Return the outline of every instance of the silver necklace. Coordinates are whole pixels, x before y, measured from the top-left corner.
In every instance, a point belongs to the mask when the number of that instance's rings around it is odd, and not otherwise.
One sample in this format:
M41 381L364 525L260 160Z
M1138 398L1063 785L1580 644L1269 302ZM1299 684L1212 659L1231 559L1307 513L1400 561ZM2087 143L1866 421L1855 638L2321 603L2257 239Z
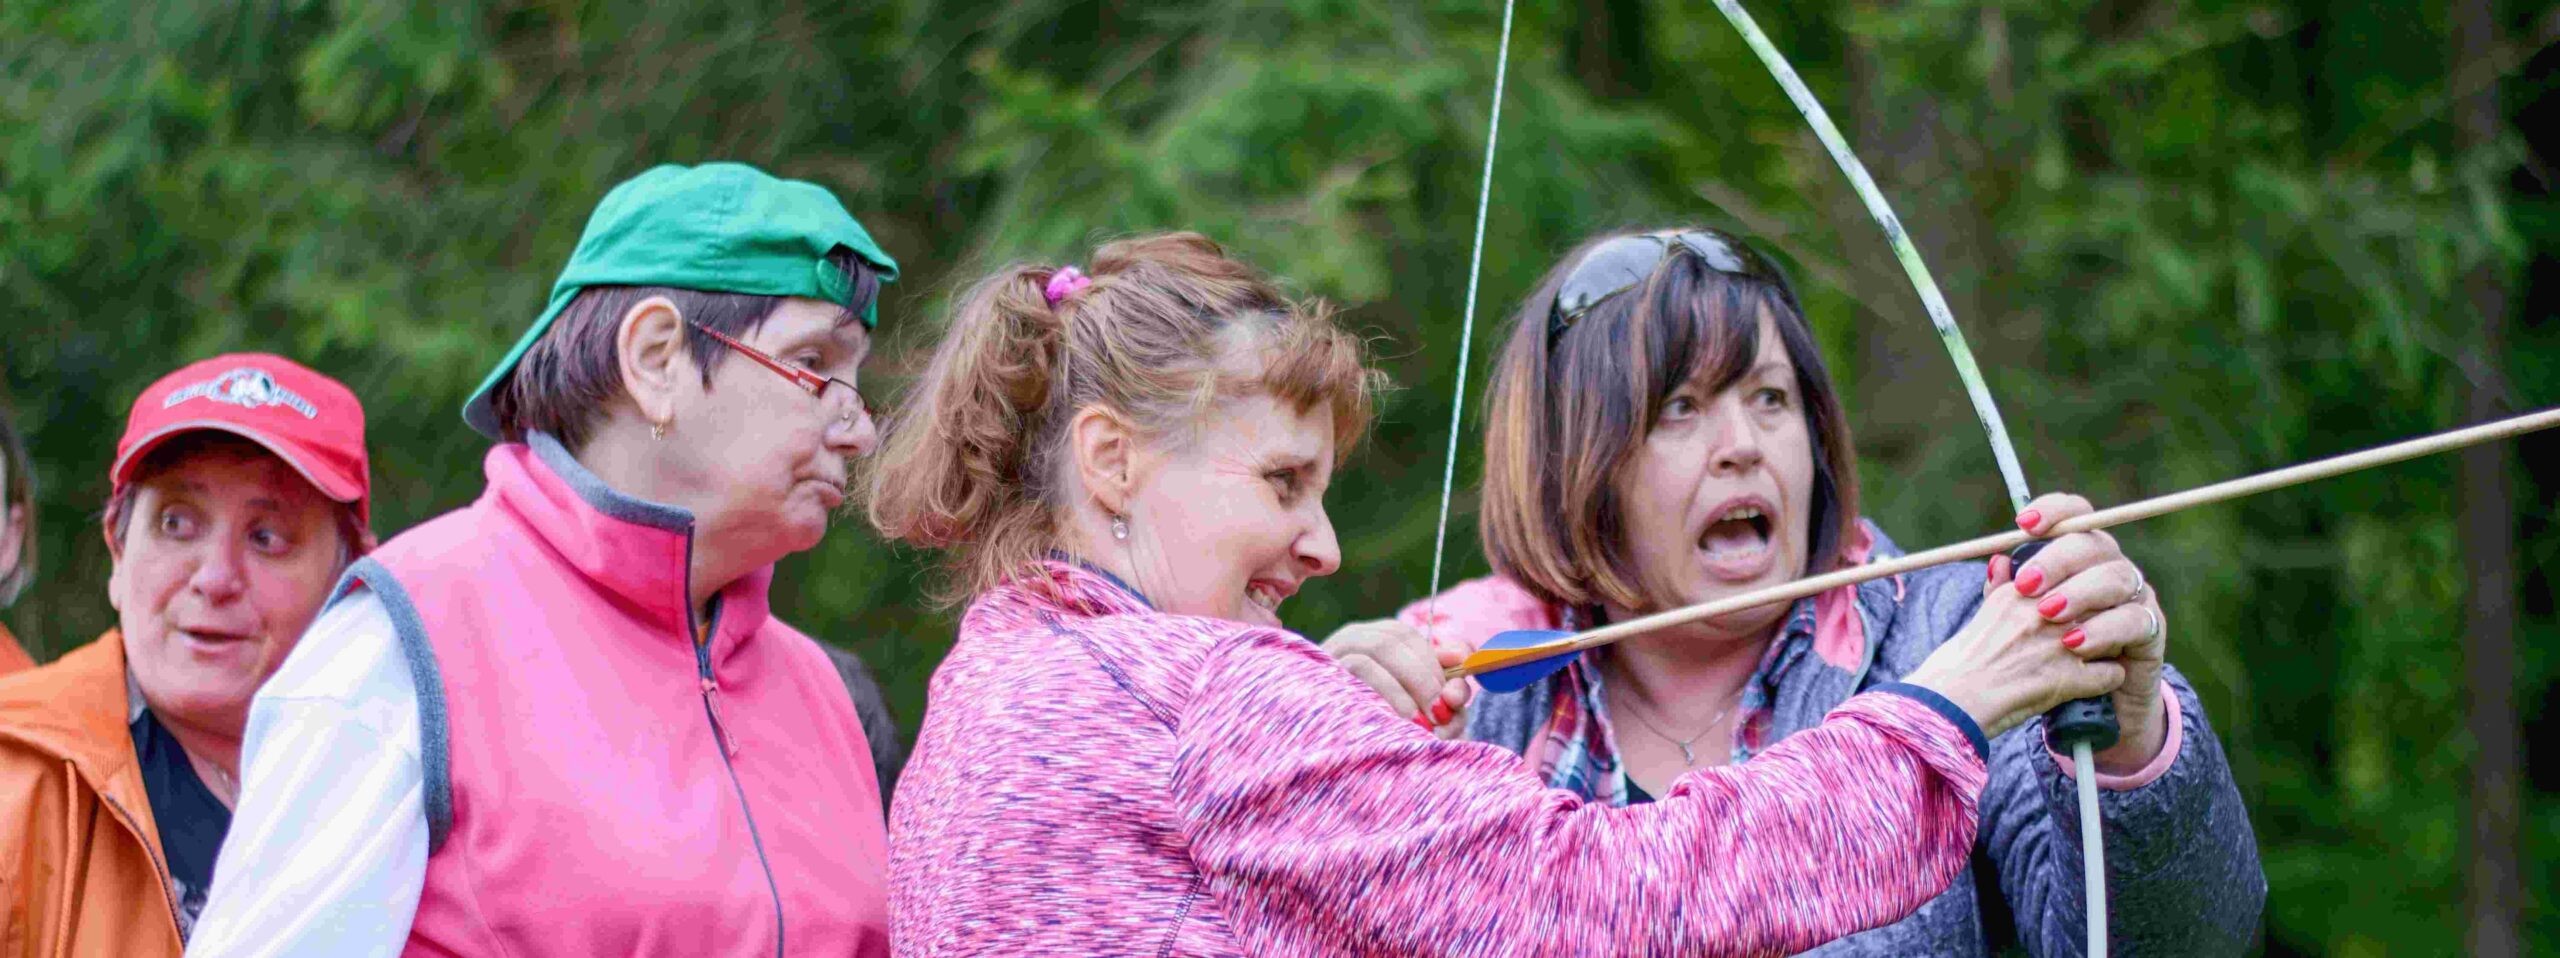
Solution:
M1633 699L1620 703L1624 712L1648 731L1676 746L1682 754L1685 767L1693 768L1697 765L1692 745L1715 729L1727 718L1738 703L1740 690L1738 688L1729 698L1724 707L1697 733L1684 740L1665 731L1641 714L1639 709L1633 707ZM1624 688L1623 679L1620 688Z

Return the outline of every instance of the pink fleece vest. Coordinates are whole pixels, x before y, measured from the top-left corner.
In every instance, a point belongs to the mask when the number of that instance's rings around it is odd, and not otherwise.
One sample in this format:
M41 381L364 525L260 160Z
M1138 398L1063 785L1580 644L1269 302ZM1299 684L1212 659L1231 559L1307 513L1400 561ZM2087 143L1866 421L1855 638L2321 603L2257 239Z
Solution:
M393 538L350 575L379 595L395 620L419 687L432 849L408 955L780 955L887 956L886 839L875 773L853 703L829 661L810 639L768 615L769 567L723 590L707 648L690 640L686 598L691 516L611 491L546 435L498 447L486 457L487 490L477 502Z

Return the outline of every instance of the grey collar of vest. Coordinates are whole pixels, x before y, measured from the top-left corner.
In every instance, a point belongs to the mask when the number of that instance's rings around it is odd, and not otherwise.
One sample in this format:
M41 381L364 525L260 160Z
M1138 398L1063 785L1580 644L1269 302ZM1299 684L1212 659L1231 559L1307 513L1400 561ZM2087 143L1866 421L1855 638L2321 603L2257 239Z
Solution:
M606 516L644 526L678 532L690 531L695 517L685 509L632 496L611 487L582 464L552 435L539 430L528 432L526 443L543 462L590 506Z

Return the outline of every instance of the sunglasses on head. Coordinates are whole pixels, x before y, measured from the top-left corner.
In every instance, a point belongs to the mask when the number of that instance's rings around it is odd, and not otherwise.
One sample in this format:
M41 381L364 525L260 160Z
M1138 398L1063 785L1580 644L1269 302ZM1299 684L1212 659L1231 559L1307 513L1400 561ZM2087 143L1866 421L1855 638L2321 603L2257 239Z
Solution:
M1548 337L1550 344L1600 303L1643 284L1671 257L1684 250L1718 273L1770 282L1785 291L1789 287L1776 267L1734 235L1704 227L1624 236L1603 242L1586 253L1568 273L1552 304Z

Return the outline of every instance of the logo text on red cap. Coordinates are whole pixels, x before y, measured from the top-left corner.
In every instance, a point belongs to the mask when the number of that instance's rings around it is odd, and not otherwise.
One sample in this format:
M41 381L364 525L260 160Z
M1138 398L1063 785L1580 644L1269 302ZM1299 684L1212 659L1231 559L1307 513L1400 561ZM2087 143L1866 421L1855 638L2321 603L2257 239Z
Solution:
M190 385L174 392L162 403L164 409L197 399L206 399L254 409L266 406L282 406L298 412L307 418L316 418L316 408L303 397L280 385L264 371L252 368L234 368L212 379Z

